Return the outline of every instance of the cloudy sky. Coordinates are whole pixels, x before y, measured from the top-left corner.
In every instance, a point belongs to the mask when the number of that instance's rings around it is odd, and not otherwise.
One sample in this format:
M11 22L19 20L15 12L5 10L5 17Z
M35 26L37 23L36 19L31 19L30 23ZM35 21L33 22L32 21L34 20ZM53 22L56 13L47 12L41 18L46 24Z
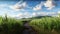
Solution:
M0 0L0 15L3 16L6 14L10 17L16 17L23 18L27 18L37 16L44 16L48 15L49 16L54 15L52 16L59 14L60 12L60 0Z

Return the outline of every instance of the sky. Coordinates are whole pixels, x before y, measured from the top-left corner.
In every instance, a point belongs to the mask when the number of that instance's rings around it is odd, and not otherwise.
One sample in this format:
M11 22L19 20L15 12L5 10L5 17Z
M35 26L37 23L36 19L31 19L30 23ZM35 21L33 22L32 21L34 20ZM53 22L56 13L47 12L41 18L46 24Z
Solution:
M21 18L28 18L38 16L47 16L45 15L52 16L58 16L56 15L60 14L60 0L0 0L0 15L3 16L4 16L6 13L8 17L12 17Z

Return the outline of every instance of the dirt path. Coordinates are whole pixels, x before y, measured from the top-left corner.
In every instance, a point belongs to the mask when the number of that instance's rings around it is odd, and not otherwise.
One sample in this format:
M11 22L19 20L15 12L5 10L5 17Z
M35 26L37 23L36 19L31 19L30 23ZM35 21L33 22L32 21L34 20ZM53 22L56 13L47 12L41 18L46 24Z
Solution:
M36 34L36 32L32 29L31 25L30 27L28 23L24 23L24 27L23 34Z

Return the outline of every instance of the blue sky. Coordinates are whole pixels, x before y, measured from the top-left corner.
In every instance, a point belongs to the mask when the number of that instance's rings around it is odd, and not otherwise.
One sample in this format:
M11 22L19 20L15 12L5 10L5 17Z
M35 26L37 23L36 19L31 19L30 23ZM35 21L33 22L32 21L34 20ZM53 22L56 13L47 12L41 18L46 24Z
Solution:
M54 16L60 13L60 0L28 0L30 1L26 0L0 0L0 15L3 16L6 14L10 17L16 17L23 18L27 18L37 16L44 16L49 15Z

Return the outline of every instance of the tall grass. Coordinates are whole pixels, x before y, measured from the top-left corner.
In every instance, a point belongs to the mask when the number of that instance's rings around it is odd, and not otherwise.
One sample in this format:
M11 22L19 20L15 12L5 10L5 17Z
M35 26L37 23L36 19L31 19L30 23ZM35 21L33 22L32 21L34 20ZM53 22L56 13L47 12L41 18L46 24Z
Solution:
M20 34L23 29L23 22L19 20L13 18L9 18L5 17L5 18L0 17L0 34Z
M19 19L20 20L13 18L8 18L6 15L5 18L1 17L0 18L0 34L22 34L22 30L24 29L23 22L23 21L27 20L28 21L29 21L29 23L30 27L31 25L33 29L36 29L34 30L38 32L38 34L60 34L59 31L60 33L60 16L59 18L57 17L46 17L38 19L32 19L32 20L31 23L29 20L31 20L31 19Z
M48 34L53 34L51 32L55 32L56 33L56 32L60 32L60 18L57 18L57 17L45 17L45 18L41 18L41 19L35 19L33 20L29 23L31 27L32 26L38 32L38 34L47 34L48 33ZM49 33L48 32L49 32ZM58 34L58 33L57 33ZM60 34L60 33L59 34Z

